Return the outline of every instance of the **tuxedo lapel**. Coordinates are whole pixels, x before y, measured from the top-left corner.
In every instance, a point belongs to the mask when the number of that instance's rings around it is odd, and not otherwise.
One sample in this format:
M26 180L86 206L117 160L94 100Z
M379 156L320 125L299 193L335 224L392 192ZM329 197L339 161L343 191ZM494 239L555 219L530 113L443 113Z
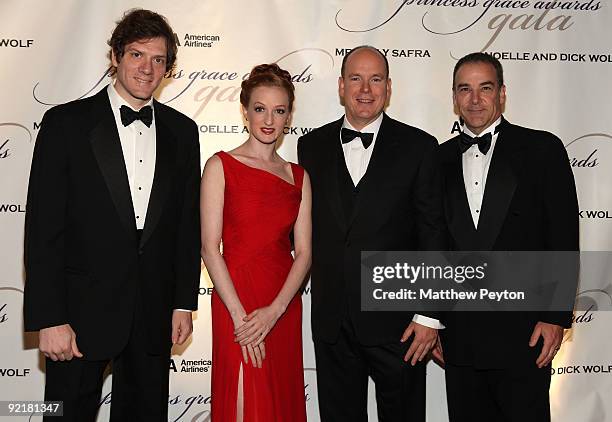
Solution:
M491 250L506 218L510 204L516 188L517 180L511 164L511 157L513 153L511 127L504 121L497 139L487 177L479 221L478 242L481 250Z
M323 179L326 187L325 191L328 198L327 202L329 203L333 213L340 226L342 231L346 231L347 225L347 217L344 213L341 201L341 195L338 172L338 167L342 165L347 173L344 156L340 141L340 134L343 118L341 118L335 124L330 127L330 131L326 137L326 142L330 142L329 149L330 153L327 156L326 162L323 168Z
M474 245L476 238L476 229L473 222L465 189L462 165L462 157L458 147L454 149L452 159L444 163L443 170L446 188L448 193L445 197L444 205L446 209L448 227L454 239L458 242L461 249L468 250L478 249ZM456 142L454 139L448 142Z
M164 122L163 113L159 104L156 101L154 107L156 131L156 157L154 178L147 210L146 218L140 242L140 246L144 245L150 237L153 231L159 222L165 202L170 191L173 177L172 164L175 160L176 149L176 144L172 134Z
M102 89L96 96L96 100L91 113L96 118L96 123L90 135L90 141L93 152L123 226L130 237L134 239L136 227L134 209L132 201L127 172L115 119L111 108L106 89Z

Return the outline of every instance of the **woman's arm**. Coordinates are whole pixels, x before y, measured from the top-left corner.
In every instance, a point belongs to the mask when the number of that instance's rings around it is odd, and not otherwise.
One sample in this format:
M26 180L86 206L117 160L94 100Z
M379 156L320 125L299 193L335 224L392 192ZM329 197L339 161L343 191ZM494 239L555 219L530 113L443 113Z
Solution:
M216 154L208 160L204 169L201 185L200 211L201 215L201 234L202 246L201 255L214 286L215 290L230 313L235 329L243 325L246 313L236 291L225 262L220 251L223 223L223 215L225 184L222 161ZM248 363L247 351L251 358L253 365L261 367L262 356L265 352L256 348L246 348L242 346L243 360Z

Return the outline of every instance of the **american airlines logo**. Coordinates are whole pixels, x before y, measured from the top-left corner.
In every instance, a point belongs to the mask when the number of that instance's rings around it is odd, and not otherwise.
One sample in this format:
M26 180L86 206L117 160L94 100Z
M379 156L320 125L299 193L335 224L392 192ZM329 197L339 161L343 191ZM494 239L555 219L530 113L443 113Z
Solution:
M175 41L179 47L200 47L209 48L214 46L214 43L219 42L222 38L216 34L207 34L185 33L182 39L176 32L174 34Z

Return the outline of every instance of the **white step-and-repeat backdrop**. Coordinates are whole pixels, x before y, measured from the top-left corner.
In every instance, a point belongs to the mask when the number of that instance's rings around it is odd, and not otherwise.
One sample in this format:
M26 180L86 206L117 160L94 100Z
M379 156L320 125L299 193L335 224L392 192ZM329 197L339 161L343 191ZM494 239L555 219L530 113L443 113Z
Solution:
M342 57L354 45L373 44L388 56L393 84L389 115L430 132L441 142L450 137L456 120L451 102L451 76L456 59L471 51L484 51L499 57L505 67L508 98L506 116L511 122L551 131L564 139L579 189L582 250L607 250L612 248L612 47L612 12L606 0L519 1L509 0L367 0L161 1L1 0L0 11L0 400L42 400L44 374L34 335L24 335L22 325L23 277L22 256L23 226L28 174L32 152L42 115L50 106L93 94L109 82L106 42L116 21L126 9L142 5L167 16L180 42L178 65L157 94L159 99L193 118L199 125L202 161L218 150L230 150L246 139L238 103L240 83L253 65L273 61L292 72L297 89L295 112L279 150L286 159L296 161L296 137L343 114L336 90ZM612 341L610 337L611 295L612 264L600 270L601 288L580 295L593 306L576 314L575 323L553 365L552 405L554 422L612 422ZM211 343L209 309L211 282L203 269L195 332L187 347L175 348L171 368L170 421L207 421L210 417ZM309 290L304 295L305 370L309 420L318 421L315 367L309 324ZM430 362L428 376L428 421L447 421L442 370ZM100 421L108 418L110 383L106 379ZM372 398L369 404L373 421L375 404Z

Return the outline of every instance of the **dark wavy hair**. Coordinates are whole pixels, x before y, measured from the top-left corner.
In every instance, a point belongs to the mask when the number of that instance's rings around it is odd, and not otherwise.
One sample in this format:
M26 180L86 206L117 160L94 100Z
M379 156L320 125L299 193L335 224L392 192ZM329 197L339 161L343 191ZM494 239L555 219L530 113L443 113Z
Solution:
M459 69L462 65L470 63L487 63L493 66L494 70L495 69L498 88L501 88L504 84L503 68L501 62L496 58L489 54L484 53L480 52L475 52L467 55L459 59L455 65L453 73L453 91L455 88L456 76Z
M123 16L118 22L107 44L110 46L109 59L113 52L119 63L125 53L125 47L129 44L136 41L147 40L152 38L161 37L165 38L167 50L166 57L166 72L169 72L174 67L176 60L178 46L175 34L165 17L152 11L143 9L132 9L125 12ZM113 66L111 73L115 73L116 69Z
M286 91L289 101L288 107L290 112L292 110L295 97L294 92L295 89L289 72L281 68L275 63L269 64L261 64L254 67L251 71L248 78L242 82L241 86L240 101L243 106L247 108L254 89L260 86L270 86L282 88Z

